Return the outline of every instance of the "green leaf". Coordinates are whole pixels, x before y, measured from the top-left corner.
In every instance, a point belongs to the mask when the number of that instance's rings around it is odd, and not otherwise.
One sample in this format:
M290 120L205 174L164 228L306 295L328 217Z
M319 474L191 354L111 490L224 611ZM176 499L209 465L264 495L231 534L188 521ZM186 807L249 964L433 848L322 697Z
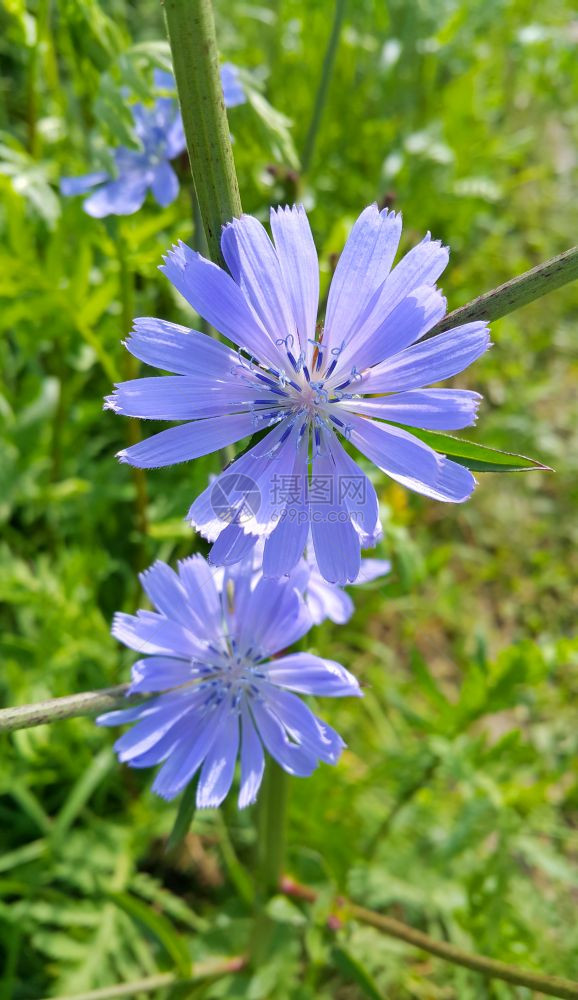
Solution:
M53 844L61 843L63 839L96 789L108 774L115 760L110 748L106 747L93 760L87 770L81 773L78 780L71 790L64 805L55 821L52 833Z
M472 442L443 433L411 428L411 433L440 453L471 470L479 472L494 472L553 471L551 468L535 460L522 455L502 451Z
M307 918L295 904L285 896L276 895L269 900L266 906L266 911L271 918L277 922L283 924L289 924L295 926L303 926L307 924Z
M347 949L342 944L333 948L333 962L342 975L349 980L353 980L360 988L363 994L371 1000L383 1000L383 994L378 987L372 975L366 970L358 959Z
M191 782L185 789L179 804L177 815L166 845L166 852L174 850L184 839L188 833L195 815L196 807L196 786Z
M187 943L175 930L171 922L165 915L150 907L129 893L123 892L116 893L112 892L110 897L118 907L143 926L159 941L173 961L181 976L186 977L190 975L191 965Z

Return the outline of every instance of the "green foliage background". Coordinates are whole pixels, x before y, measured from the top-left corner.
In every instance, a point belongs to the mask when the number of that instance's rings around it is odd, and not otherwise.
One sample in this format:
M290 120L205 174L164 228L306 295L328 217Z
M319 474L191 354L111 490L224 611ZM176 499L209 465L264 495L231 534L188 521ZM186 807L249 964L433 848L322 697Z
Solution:
M577 579L575 338L576 285L494 324L494 349L459 381L485 394L476 441L537 456L557 473L485 477L464 507L436 506L379 479L385 529L382 551L395 565L388 583L354 591L358 611L346 629L324 625L313 637L314 648L347 664L364 682L363 702L322 706L350 745L341 763L291 785L289 870L322 892L317 906L274 905L278 931L263 969L201 986L157 990L157 997L356 998L525 999L530 993L445 964L359 925L327 930L327 907L334 891L389 911L436 936L509 962L578 979L576 904L578 896L578 642L572 632L572 584ZM154 558L177 559L197 545L181 518L217 463L211 459L146 476L148 534L138 532L136 479L112 457L128 441L129 423L101 410L113 380L131 375L121 342L135 313L195 322L155 268L172 240L193 238L187 182L177 202L164 212L151 203L134 218L99 222L84 215L79 199L60 200L57 180L105 161L107 143L124 141L128 115L120 84L142 92L152 65L167 60L160 6L116 0L4 0L0 52L5 69L0 88L0 321L4 377L1 406L0 697L7 706L122 682L131 660L108 635L114 609L135 610L141 597L134 572ZM373 198L404 210L406 249L429 229L453 248L444 286L451 308L576 242L576 17L571 0L393 0L386 4L350 0L312 169L302 188L320 252L324 283L354 217ZM187 966L190 960L243 951L249 926L246 871L252 864L255 810L237 814L234 802L198 817L181 849L164 852L176 809L149 794L150 775L118 767L110 750L114 736L85 719L4 736L0 777L0 1000L64 996ZM244 209L265 218L267 206L292 198L333 11L329 0L281 0L261 4L220 0L218 29L222 55L246 69L258 96L229 115Z

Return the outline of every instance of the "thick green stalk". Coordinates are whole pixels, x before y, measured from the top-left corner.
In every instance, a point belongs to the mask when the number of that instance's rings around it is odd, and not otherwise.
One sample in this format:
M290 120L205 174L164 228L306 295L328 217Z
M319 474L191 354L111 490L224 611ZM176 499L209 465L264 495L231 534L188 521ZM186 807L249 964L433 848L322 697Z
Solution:
M447 942L433 938L394 918L374 911L341 898L336 901L334 915L338 926L350 919L364 923L430 954L435 955L449 962L482 974L491 979L497 979L544 994L569 1000L578 1000L578 983L558 977L527 970L477 954L464 951ZM318 898L315 891L289 878L284 878L280 888L286 895L313 903Z
M179 99L198 204L206 236L209 254L215 263L223 264L220 248L220 237L222 225L241 213L241 204L222 90L213 11L211 0L165 0L165 14ZM286 775L273 763L269 761L265 784L260 797L260 824L257 869L257 906L254 940L262 943L270 932L264 907L269 895L277 889L284 857L286 798Z
M211 0L164 0L166 22L192 174L211 260L223 264L220 248L220 238L222 225L241 213L241 204L222 89L213 10Z
M554 290L578 278L578 245L491 290L481 295L466 305L459 308L450 313L428 333L426 339L460 324L478 320L492 321L510 313Z
M7 732L32 727L79 716L92 715L122 707L128 707L136 702L142 701L142 698L130 699L125 697L129 685L125 684L106 689L91 691L17 707L8 708L0 710L0 732Z
M330 36L324 58L321 76L316 96L311 120L305 141L301 162L302 174L307 174L311 166L316 140L325 106L336 57L345 10L346 0L336 0L334 8L334 17Z
M286 824L288 789L288 775L270 758L267 763L258 805L258 834L255 878L256 886L256 914L251 943L250 956L253 967L258 968L266 959L269 952L274 923L266 911L266 905L271 896L278 892L285 860L286 840Z
M278 891L281 876L285 861L286 839L285 831L288 795L288 775L272 760L268 760L259 806L259 828L258 861L259 890L268 897Z

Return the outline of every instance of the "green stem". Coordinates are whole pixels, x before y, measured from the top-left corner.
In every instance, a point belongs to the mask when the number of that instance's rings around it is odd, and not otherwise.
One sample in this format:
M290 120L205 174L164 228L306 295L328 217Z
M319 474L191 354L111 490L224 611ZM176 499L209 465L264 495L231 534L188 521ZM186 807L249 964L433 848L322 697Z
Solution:
M285 860L286 840L286 825L288 790L288 776L271 758L267 763L262 787L259 798L258 813L256 872L256 913L251 946L251 961L254 968L258 968L266 958L269 950L274 924L266 912L266 905L270 897L278 892Z
M341 924L348 919L358 920L430 954L435 955L449 962L482 974L489 978L497 979L565 1000L578 1000L578 983L558 977L522 969L497 960L464 951L447 942L435 939L394 918L370 910L341 898L337 900L333 916L337 918L334 924ZM318 896L315 891L288 878L283 878L281 886L282 891L287 895L313 903Z
M60 997L59 1000L113 1000L117 998L133 996L137 994L154 992L171 987L189 985L210 978L219 978L242 970L246 964L246 959L242 956L212 960L196 964L192 969L189 977L184 979L172 972L162 973L136 981L102 988L72 996Z
M489 291L450 313L428 333L424 340L457 325L477 320L492 321L510 313L554 290L578 278L578 245Z
M211 259L218 264L223 263L220 247L220 237L223 224L240 215L242 210L222 89L213 10L211 0L165 0L164 9L178 93L192 174Z
M259 804L259 833L257 873L260 893L267 897L277 892L285 860L286 840L285 830L288 799L288 775L272 758L268 762Z
M128 707L143 698L134 699L125 697L129 686L125 684L106 689L90 691L22 706L8 708L0 710L0 732L8 732L20 729L29 728L57 721L85 715L91 715L121 707Z
M241 214L241 204L222 90L212 0L165 0L165 14L174 70L194 184L210 257L217 264L224 265L220 249L220 235L223 224ZM284 857L286 796L286 775L270 761L260 801L261 835L259 839L257 886L258 905L254 930L254 941L263 942L270 932L264 908L268 895L277 888Z
M311 166L318 132L328 93L329 86L334 67L346 5L346 0L336 0L334 10L334 17L330 36L324 58L321 76L316 96L311 120L305 141L301 162L302 175L307 174Z

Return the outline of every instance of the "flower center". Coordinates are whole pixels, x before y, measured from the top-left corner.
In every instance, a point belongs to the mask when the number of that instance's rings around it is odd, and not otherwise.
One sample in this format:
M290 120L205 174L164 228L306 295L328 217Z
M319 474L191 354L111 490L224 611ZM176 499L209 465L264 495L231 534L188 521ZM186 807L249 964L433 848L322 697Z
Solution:
M209 647L213 659L200 665L194 660L194 665L201 675L201 686L207 690L208 699L206 703L219 703L229 696L237 706L243 694L259 696L259 683L266 679L266 674L261 665L264 656L257 650L249 649L242 653L236 651L234 641L228 639L226 652Z

